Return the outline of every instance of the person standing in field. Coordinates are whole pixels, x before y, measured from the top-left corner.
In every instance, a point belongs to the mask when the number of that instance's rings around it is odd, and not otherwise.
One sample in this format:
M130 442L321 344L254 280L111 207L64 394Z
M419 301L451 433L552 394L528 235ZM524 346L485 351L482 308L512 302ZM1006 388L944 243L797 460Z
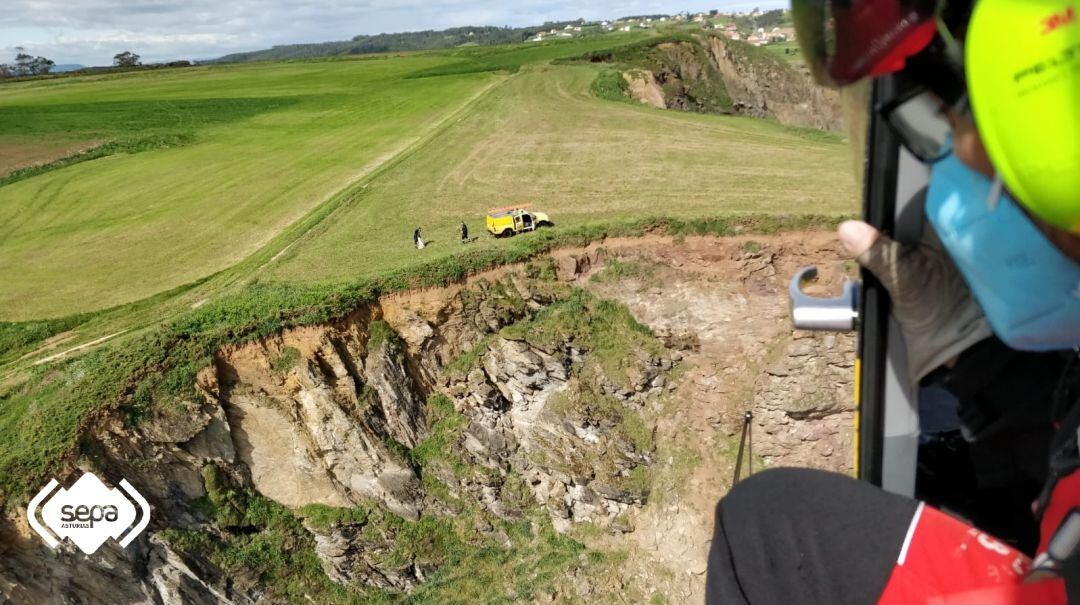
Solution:
M462 222L460 226L461 238L461 243L464 244L468 242L468 228L465 222Z
M424 249L425 245L422 238L421 228L417 227L414 232L413 236L414 246L418 249Z

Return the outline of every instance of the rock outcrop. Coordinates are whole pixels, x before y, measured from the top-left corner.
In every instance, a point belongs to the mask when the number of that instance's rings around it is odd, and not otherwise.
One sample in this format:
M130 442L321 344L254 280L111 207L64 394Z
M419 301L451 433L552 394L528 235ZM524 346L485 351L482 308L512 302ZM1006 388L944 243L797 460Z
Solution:
M780 358L766 367L756 390L754 407L757 411L755 419L759 437L755 443L755 453L763 457L768 464L778 466L825 467L846 470L853 468L852 459L853 452L852 431L855 410L852 395L854 388L854 336L847 334L818 334L796 331L794 337L783 350ZM806 380L806 376L814 376L816 380Z
M664 382L658 378L675 363L670 357L637 361L628 366L621 382L606 378L586 351L578 350L572 342L562 341L547 352L522 341L498 337L492 341L478 366L462 378L448 380L448 392L455 397L455 404L470 420L463 447L477 463L489 468L507 468L525 479L536 499L551 514L557 529L566 529L569 522L587 521L602 527L622 527L619 515L632 506L643 504L648 496L647 486L640 480L653 460L649 437L631 434L627 422L635 422L645 400L661 393ZM465 481L463 489L476 489Z
M112 485L126 477L152 504L151 528L123 552L111 541L91 558L66 545L53 552L27 530L25 518L9 517L0 528L0 603L286 603L298 599L278 582L296 566L333 590L406 592L418 589L450 561L442 535L451 548L517 549L520 531L566 532L582 522L606 538L657 530L648 511L664 492L652 492L659 467L672 467L672 451L657 446L664 430L674 430L666 405L698 419L679 430L697 431L709 442L731 441L729 427L710 418L743 411L722 406L745 388L756 417L754 453L771 465L811 463L841 470L850 466L851 337L789 334L770 305L753 326L730 327L750 298L779 297L780 250L755 248L703 251L734 274L729 281L693 278L694 288L665 276L665 285L589 283L589 290L623 292L622 305L574 286L602 271L616 252L591 248L563 253L522 271L506 270L454 287L388 297L327 324L289 329L274 335L220 348L187 397L154 403L149 416L134 422L120 410L102 407L93 418L80 457L56 478L66 485L79 470L92 470ZM654 307L662 297L681 299L685 307ZM699 391L706 397L672 405L672 400ZM781 335L782 350L761 347Z
M259 596L231 589L219 572L200 561L186 561L164 541L155 536L142 536L124 550L108 542L90 558L68 543L51 550L36 536L22 530L26 525L25 517L18 516L0 525L0 556L4 557L0 571L0 594L4 603L23 604L80 603L90 605L113 605L117 603L191 604L214 603L222 605L253 605Z
M133 558L115 548L89 565L73 565L69 583L47 578L70 560L71 552L52 553L26 535L5 545L10 561L26 561L22 570L8 569L0 579L20 602L93 601L91 592L126 602L197 603L246 603L267 599L256 577L227 580L216 562L172 547L157 530L167 528L227 541L263 529L245 513L256 494L294 510L312 506L383 511L366 520L302 525L329 580L395 591L409 590L437 569L423 558L402 559L394 550L397 528L408 521L454 514L424 487L434 481L456 497L475 502L499 519L515 520L534 508L547 511L560 531L584 520L616 529L630 526L620 514L647 501L647 470L653 449L639 411L673 361L629 349L615 354L621 371L610 377L594 358L587 321L560 335L558 327L532 323L540 312L575 292L570 286L512 275L445 292L439 301L398 296L329 324L292 329L260 340L224 347L198 376L195 397L156 405L150 418L133 425L115 410L101 412L88 463L115 483L127 477L153 505L153 522ZM429 398L439 392L451 396L453 421L449 430L431 418ZM588 314L590 306L575 298L575 314ZM530 333L552 332L549 340L535 342ZM571 277L589 267L575 259ZM507 335L499 330L519 325L528 327ZM430 451L433 430L440 450Z
M805 70L799 70L745 43L709 36L706 43L709 57L721 75L736 113L753 117L771 117L784 124L838 132L843 131L843 116L839 93L816 84Z
M367 586L400 591L409 589L426 578L422 567L411 563L388 564L383 557L392 550L394 535L383 531L364 531L364 524L345 523L331 528L321 528L306 526L315 538L315 552L329 580L342 585L348 585L355 582ZM429 573L435 570L428 569Z
M633 68L623 72L627 95L640 102L658 108L709 113L733 113L732 103L720 74L701 45L695 42L663 42L654 46L644 59L638 59Z
M655 74L649 70L631 70L624 73L623 77L627 84L629 93L632 98L644 104L660 109L668 109L667 100L663 90L658 82Z
M404 518L418 518L421 496L417 474L389 444L415 445L423 428L422 394L405 367L404 358L395 359L388 335L378 342L369 337L368 327L378 320L358 316L336 328L296 330L258 343L223 351L216 362L219 391L213 402L222 405L236 433L240 460L250 471L254 489L290 507L316 503L343 507L373 498Z
M759 118L772 118L783 124L839 132L843 131L843 115L839 94L835 91L817 85L806 70L783 61L763 50L744 43L705 34L694 41L665 42L655 45L641 63L623 74L629 96L642 103L661 108L710 113L727 113Z

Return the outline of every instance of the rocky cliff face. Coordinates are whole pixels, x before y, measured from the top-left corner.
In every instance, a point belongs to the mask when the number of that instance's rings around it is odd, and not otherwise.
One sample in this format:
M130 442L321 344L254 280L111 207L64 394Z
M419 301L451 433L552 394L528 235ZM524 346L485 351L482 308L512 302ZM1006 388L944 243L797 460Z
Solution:
M4 557L3 572L0 576L0 595L5 603L17 604L118 603L215 603L245 605L254 602L251 598L210 584L223 586L224 582L215 582L213 572L183 558L157 536L138 540L123 551L110 542L105 545L90 559L66 543L55 551L51 550L36 536L29 534L25 518L19 515L5 520L2 527L3 539L0 543Z
M525 268L498 271L461 286L389 297L329 324L291 329L270 337L225 347L200 374L191 400L157 402L151 417L133 425L115 411L98 413L92 435L75 467L92 470L114 485L126 477L153 505L151 528L123 552L110 541L91 558L65 544L54 552L28 531L25 518L11 515L0 530L0 596L10 603L193 603L395 602L475 551L527 562L522 546L548 530L572 533L583 526L626 547L644 539L682 547L639 562L646 569L670 563L699 570L696 541L708 536L708 513L730 473L729 460L710 457L725 449L746 404L756 411L755 453L771 464L808 464L841 470L849 469L851 340L787 334L779 274L806 260L779 246L748 253L737 243L690 248L660 241L654 249L635 243L660 269L630 271L617 248L568 251ZM556 602L604 601L593 582L572 569L580 557L573 549L558 571L575 577L571 596L545 593ZM700 470L673 487L656 479L679 465L673 452L699 447ZM670 503L683 486L702 495L701 512ZM622 262L620 281L594 280L614 261ZM617 593L637 588L621 579L610 586ZM639 574L633 556L625 573ZM683 536L673 542L662 538L665 532Z
M817 85L805 70L798 70L750 45L715 37L708 37L706 44L709 57L722 76L736 112L753 117L771 117L784 124L839 132L843 131L843 113L838 92Z
M303 329L259 343L221 352L213 370L204 372L202 385L210 404L222 406L237 444L237 459L250 473L252 488L289 507L315 503L331 506L350 506L372 498L403 518L418 518L420 507L419 477L390 445L415 446L423 432L423 395L389 335L373 338L371 315L363 314L333 329ZM376 328L376 335L389 330Z
M655 45L641 68L628 70L624 75L631 98L655 107L713 113L730 113L760 118L772 118L783 124L840 132L843 128L843 113L838 92L815 85L808 73L748 44L712 36L703 36L700 41L667 42Z
M378 510L362 522L303 524L325 574L334 583L406 591L435 571L435 564L392 556L401 524L454 515L446 500L475 502L497 519L517 520L533 509L544 510L563 531L575 520L610 528L628 508L642 505L648 497L646 476L652 453L648 427L636 416L644 401L661 391L659 377L676 363L645 333L631 329L626 351L607 351L604 363L594 358L596 332L588 324L590 317L626 316L563 285L515 275L457 290L434 304L424 304L423 295L388 300L329 325L293 329L266 339L225 348L197 378L201 400L162 403L152 418L133 428L112 414L99 417L93 468L111 478L127 477L154 505L153 525L129 559L115 547L103 557L72 565L71 582L57 582L54 574L77 557L67 549L54 554L29 535L10 536L5 547L4 592L17 602L92 602L241 603L280 598L253 578L234 578L221 567L221 550L178 547L153 529L180 530L187 541L202 532L222 542L265 528L248 520L260 499L293 509ZM429 399L437 394L450 404L432 408ZM625 326L605 331L605 336L619 338Z
M656 107L708 113L729 113L734 109L720 73L701 45L687 42L668 42L655 46L645 69L627 71L624 76L630 87L630 93L636 99Z
M498 337L491 342L479 365L462 378L448 378L448 392L455 397L455 407L466 411L469 421L463 445L469 456L485 468L507 468L522 477L538 502L552 515L556 529L565 530L570 522L590 522L602 527L627 526L618 516L632 506L640 506L648 498L648 486L641 480L652 461L651 436L633 432L647 427L627 426L641 411L644 401L661 393L664 382L658 378L676 362L668 355L642 360L620 385L591 382L602 370L576 342L558 342L546 350L532 346L529 342ZM500 503L480 485L461 482L461 489L475 493L496 515L503 516Z
M792 340L783 347L778 360L766 366L755 391L755 426L760 430L755 452L775 465L804 467L831 466L839 470L851 468L849 460L854 447L851 428L854 424L854 365L851 353L854 349L854 337L849 334L816 334L796 331ZM816 380L806 380L807 375L814 375Z

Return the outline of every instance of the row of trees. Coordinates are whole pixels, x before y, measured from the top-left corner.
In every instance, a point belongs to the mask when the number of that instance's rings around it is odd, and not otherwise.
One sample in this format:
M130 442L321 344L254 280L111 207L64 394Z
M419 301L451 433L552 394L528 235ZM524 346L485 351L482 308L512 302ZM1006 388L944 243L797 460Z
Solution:
M34 76L48 74L55 65L54 61L41 56L32 56L22 47L16 47L16 56L14 62L9 64L0 64L0 78ZM113 61L114 67L136 67L141 65L140 56L130 51L125 51L114 55Z
M16 47L16 55L14 63L10 64L0 64L0 77L11 77L41 75L49 73L49 72L55 64L53 61L41 56L33 56L27 53L25 48L21 47Z

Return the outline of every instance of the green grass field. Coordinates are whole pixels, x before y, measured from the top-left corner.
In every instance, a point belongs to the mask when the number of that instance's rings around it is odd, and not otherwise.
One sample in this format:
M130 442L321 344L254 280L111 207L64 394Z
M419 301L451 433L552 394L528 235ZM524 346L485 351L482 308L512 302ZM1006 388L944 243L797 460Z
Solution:
M755 120L663 112L593 98L588 91L597 70L581 66L547 66L547 61L642 38L642 34L534 45L472 48L402 56L207 67L14 83L0 90L0 157L23 157L32 149L45 157L59 149L108 143L99 157L0 184L0 318L11 321L58 317L137 301L223 272L309 282L354 278L408 265L418 259L409 242L412 229L420 225L434 245L422 257L430 259L457 252L455 225L465 219L480 236L485 208L525 201L554 214L560 227L618 220L648 213L686 217L742 212L844 212L853 208L853 190L835 182L845 168L844 143L825 135L806 133ZM199 292L199 301L215 294L212 288Z
M796 65L803 65L804 63L799 46L797 42L791 41L792 42L774 43L763 46L761 48L790 63Z
M413 57L396 59L298 63L198 69L18 84L0 89L0 138L33 136L137 141L156 136L174 137L178 143L135 153L121 153L45 173L0 187L0 281L6 285L0 296L0 319L24 319L98 309L142 298L227 268L259 248L282 229L416 139L499 78L491 73L470 73L447 78L404 78L412 72L445 64L444 58Z
M268 270L271 278L291 281L334 280L370 275L390 268L460 252L457 228L462 219L481 240L472 246L510 246L487 236L483 220L487 208L525 202L551 214L558 229L650 215L684 217L727 215L734 213L844 213L853 211L855 194L848 171L850 160L846 145L831 135L788 128L763 120L671 112L591 98L588 87L599 71L589 66L541 66L525 70L497 86L461 119L423 148L370 184L363 193L290 249ZM420 252L411 247L411 232L420 225L432 245Z
M577 54L591 45L587 41L507 49L484 48L409 56L210 67L17 83L0 88L0 149L18 157L29 152L88 141L112 141L119 152L0 186L0 281L7 286L0 295L0 320L18 320L63 315L126 303L194 281L236 264L337 192L369 174L418 141L521 63Z

